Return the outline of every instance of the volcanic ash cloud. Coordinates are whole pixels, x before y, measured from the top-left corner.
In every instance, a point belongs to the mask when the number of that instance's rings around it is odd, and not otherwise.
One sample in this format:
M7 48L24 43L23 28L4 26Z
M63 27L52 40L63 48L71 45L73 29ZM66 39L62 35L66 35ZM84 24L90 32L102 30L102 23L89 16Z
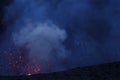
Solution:
M66 51L63 44L62 43L66 38L66 32L62 29L61 29L55 25L54 24L44 23L37 23L33 24L31 23L27 23L27 25L19 30L20 31L13 34L13 39L16 45L19 46L25 46L29 51L29 58L33 63L40 64L40 65L43 69L43 71L48 69L45 68L48 68L48 65L51 66L51 70L53 67L55 71L55 69L60 69L60 68L57 67L60 67L65 66L60 64L62 60L64 60L66 57ZM63 69L62 67L61 70L62 69ZM61 66L58 66L59 65Z

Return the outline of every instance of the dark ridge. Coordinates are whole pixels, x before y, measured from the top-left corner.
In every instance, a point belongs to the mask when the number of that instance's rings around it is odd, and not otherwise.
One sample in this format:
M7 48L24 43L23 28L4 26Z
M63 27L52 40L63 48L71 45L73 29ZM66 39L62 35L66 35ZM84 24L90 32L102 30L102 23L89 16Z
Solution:
M0 80L120 80L120 62L112 62L114 63L103 64L94 66L86 67L79 67L75 69L72 69L67 71L57 72L45 74L40 74L29 76L24 76L8 77L2 76L1 75Z

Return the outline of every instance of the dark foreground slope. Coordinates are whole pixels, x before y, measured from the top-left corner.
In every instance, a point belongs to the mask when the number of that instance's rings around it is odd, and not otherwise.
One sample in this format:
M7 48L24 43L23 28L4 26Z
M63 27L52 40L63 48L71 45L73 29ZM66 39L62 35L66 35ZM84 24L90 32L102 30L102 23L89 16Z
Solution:
M0 80L120 80L120 62L114 62L116 63L112 63L99 65L87 67L85 67L73 69L66 71L53 73L47 74L41 74L29 76L25 76L9 77L2 76L1 75Z

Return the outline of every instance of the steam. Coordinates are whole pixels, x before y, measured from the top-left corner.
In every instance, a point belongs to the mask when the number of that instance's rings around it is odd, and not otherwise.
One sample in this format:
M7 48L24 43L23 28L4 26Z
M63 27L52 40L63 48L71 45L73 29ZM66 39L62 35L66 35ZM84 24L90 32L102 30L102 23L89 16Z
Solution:
M66 34L65 30L60 29L59 27L53 24L43 23L34 23L30 22L32 23L25 23L28 25L26 25L17 33L13 34L13 38L15 43L19 46L24 46L22 45L26 46L27 49L30 50L29 56L30 60L33 60L31 61L41 65L42 70L49 64L51 65L51 69L53 66L55 69L55 65L54 63L54 67L52 63L56 61L57 60L62 61L67 56L66 51L62 43L66 38ZM57 64L62 64L59 62L57 62Z
M42 68L43 72L47 72L48 67L49 68L53 71L75 67L97 64L98 64L115 61L119 61L119 51L120 45L119 39L120 35L119 31L120 27L119 25L120 21L119 19L119 15L112 15L116 13L114 12L119 12L119 1L117 0L98 0L99 4L94 0L14 0L14 2L8 7L7 8L5 20L8 24L11 29L10 30L12 33L12 38L16 46L22 46L28 49L29 51L29 60L33 62L33 63L40 64L41 68ZM112 8L113 10L110 9Z
M77 61L81 55L77 55L73 56L71 52L72 51L67 50L65 44L63 45L64 41L65 43L67 39L67 33L65 28L70 26L67 24L72 24L72 22L70 23L68 23L66 22L70 20L73 19L65 16L66 21L64 20L63 19L64 11L61 11L63 7L62 8L62 4L64 7L66 4L67 3L72 3L70 7L74 10L76 7L76 11L74 11L72 12L70 8L69 8L67 13L71 12L70 13L69 17L70 16L74 18L73 15L79 15L75 12L80 9L82 16L88 7L86 1L79 1L79 2L76 6L76 1L72 1L68 0L67 1L61 0L56 1L52 0L53 1L35 0L15 0L8 8L7 6L6 16L5 20L12 29L9 30L12 32L12 36L13 40L16 45L16 46L21 47L23 46L29 50L29 60L34 63L36 64L40 64L42 72L46 72L63 70L68 68L69 67L77 66L81 63ZM73 64L76 62L78 62L78 64ZM59 21L60 16L61 16L61 20ZM55 9L54 7L59 7ZM65 6L65 11L67 9ZM74 61L74 58L78 58L76 59ZM69 14L64 13L67 15Z

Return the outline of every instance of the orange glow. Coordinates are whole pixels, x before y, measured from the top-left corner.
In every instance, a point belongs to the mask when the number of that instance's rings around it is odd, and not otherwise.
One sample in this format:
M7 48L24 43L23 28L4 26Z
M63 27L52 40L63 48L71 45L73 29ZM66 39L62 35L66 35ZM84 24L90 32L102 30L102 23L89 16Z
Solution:
M32 63L29 59L28 54L29 56L29 50L18 48L14 48L16 49L10 49L6 51L2 52L5 53L8 57L9 55L8 60L9 58L8 65L11 66L10 70L11 68L15 71L12 73L10 74L13 75L15 74L16 76L16 74L30 76L34 74L36 74L40 73L40 65L38 64ZM0 71L6 68L4 68L4 67L0 66Z
M31 73L28 73L27 76L31 76Z

